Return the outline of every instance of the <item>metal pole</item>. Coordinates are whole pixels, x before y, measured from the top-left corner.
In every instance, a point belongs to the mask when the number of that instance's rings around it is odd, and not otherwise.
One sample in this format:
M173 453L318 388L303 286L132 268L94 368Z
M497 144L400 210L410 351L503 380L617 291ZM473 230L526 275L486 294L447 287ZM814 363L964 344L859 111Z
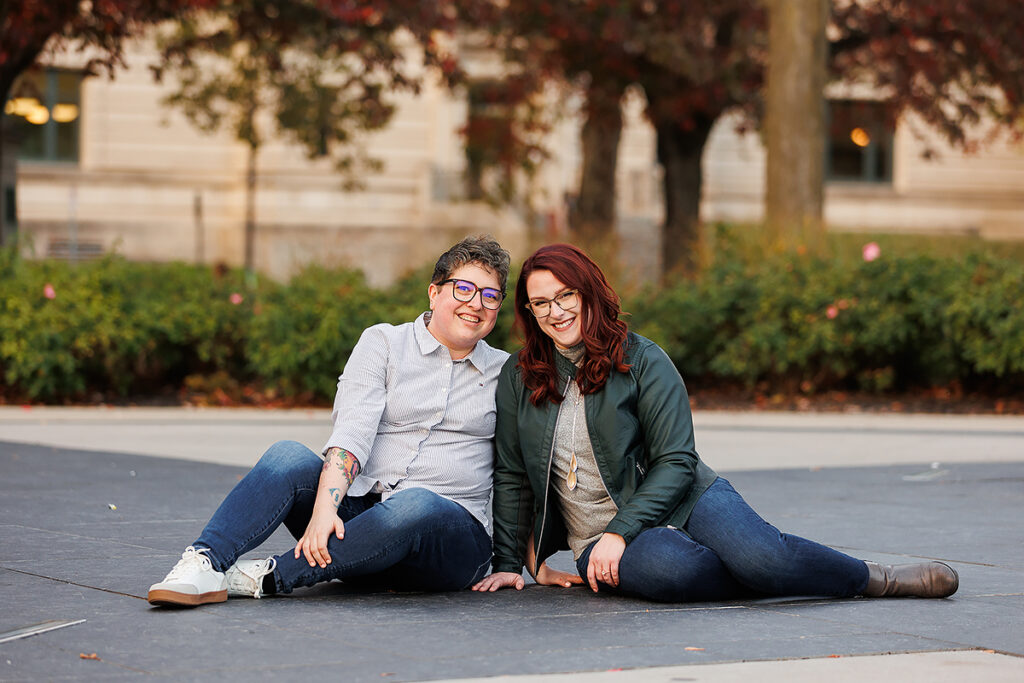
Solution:
M205 261L205 239L203 219L203 212L202 191L197 189L194 193L193 210L195 229L195 262L202 265Z
M78 239L77 216L77 185L72 184L69 189L69 221L68 225L69 235L69 253L68 258L70 262L78 262Z

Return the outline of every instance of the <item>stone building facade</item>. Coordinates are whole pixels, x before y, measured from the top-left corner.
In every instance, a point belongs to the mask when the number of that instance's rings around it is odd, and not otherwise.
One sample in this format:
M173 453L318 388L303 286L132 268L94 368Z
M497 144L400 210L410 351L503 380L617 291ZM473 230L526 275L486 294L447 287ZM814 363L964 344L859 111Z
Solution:
M132 259L242 264L243 253L247 151L227 134L206 136L191 128L179 114L160 105L166 87L155 83L147 67L156 58L151 46L136 43L116 78L79 79L74 56L63 57L35 76L35 84L17 91L6 109L29 134L18 168L18 226L25 250L37 256L85 257L114 250ZM465 157L459 132L471 114L466 98L428 83L419 96L399 95L397 111L389 127L362 140L370 154L384 162L384 172L362 179L364 190L347 192L329 163L308 160L299 148L277 140L263 146L257 160L255 266L262 272L282 279L309 261L362 268L372 284L383 284L424 263L446 245L465 234L490 232L521 257L533 243L565 237L566 203L577 185L580 157L577 121L560 122L547 143L552 155L534 182L534 209L495 208L481 201L466 201L462 181ZM833 92L825 217L831 229L975 234L985 238L1024 239L1024 150L1000 138L971 156L951 149L911 117L887 127L869 98ZM624 256L641 272L656 272L661 195L652 128L644 122L638 97L627 102L618 173L618 216ZM736 134L736 121L726 117L717 124L705 152L702 220L756 223L762 216L764 187L764 151L757 134Z

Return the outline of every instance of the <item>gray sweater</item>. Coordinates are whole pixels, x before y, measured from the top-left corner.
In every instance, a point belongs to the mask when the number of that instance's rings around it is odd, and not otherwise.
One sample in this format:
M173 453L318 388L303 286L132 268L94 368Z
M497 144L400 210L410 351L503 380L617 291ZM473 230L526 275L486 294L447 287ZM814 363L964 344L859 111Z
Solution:
M576 560L585 549L600 537L606 526L619 510L609 495L598 470L587 427L584 405L585 399L574 380L570 380L564 392L565 398L560 406L555 430L552 469L552 479L568 534L568 542ZM586 350L582 343L567 350L557 349L560 353L578 366ZM570 489L573 455L576 462L575 476L576 488Z

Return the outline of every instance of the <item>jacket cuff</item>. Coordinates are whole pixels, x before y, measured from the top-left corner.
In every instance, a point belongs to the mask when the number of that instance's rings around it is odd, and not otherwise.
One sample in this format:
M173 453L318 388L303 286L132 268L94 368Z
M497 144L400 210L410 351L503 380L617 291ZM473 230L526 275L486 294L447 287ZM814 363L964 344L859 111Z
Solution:
M517 574L521 574L523 570L523 563L517 563L513 560L501 560L495 559L492 563L492 573L505 572L509 572Z
M613 533L622 536L627 544L631 543L642 530L641 524L636 522L627 522L614 517L605 528L605 533Z

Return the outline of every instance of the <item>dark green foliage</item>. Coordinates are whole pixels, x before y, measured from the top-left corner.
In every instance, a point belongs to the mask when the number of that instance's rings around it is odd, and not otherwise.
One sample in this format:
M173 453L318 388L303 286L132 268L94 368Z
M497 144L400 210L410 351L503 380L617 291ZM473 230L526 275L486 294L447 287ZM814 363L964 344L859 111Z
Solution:
M975 372L988 373L1019 387L1024 370L1024 265L1018 262L997 260L991 257L973 256L963 266L969 279L953 292L945 318L944 332L957 347L962 358Z
M706 387L721 383L808 393L838 388L881 393L957 383L965 387L1024 392L1024 264L980 252L956 256L891 254L867 263L852 245L827 256L789 254L755 257L723 243L698 278L626 298L632 328L662 344L688 381ZM371 289L358 272L310 266L284 285L267 281L248 286L242 273L180 264L137 264L114 258L76 265L15 259L9 251L0 251L0 372L4 387L0 399L65 402L180 391L190 376L250 385L302 401L329 401L348 356L364 328L380 322L405 323L427 309L428 266L413 272L385 290ZM508 299L487 342L508 350L516 349L513 301Z
M264 380L267 386L291 395L301 394L322 397L333 397L339 373L364 328L378 322L397 322L394 309L380 294L367 286L361 274L346 270L329 270L311 265L291 279L287 286L275 288L261 304L258 314L251 318L250 335L246 346L251 372Z
M634 328L661 343L685 376L709 384L721 379L751 387L764 383L774 391L850 389L879 393L959 382L979 386L1000 379L1004 389L1024 386L1024 316L1018 303L1024 296L1024 269L1020 263L977 254L964 259L919 255L888 257L869 262L834 256L828 258L789 254L753 261L734 256L716 260L696 280L682 282L657 294L648 293L632 306Z
M179 384L186 375L224 370L238 374L246 367L242 344L252 310L238 272L217 276L212 269L176 264L135 264L115 257L73 266L60 262L5 259L0 277L0 367L7 396L46 401L79 400L93 393L121 395L139 392L151 392ZM237 305L231 302L232 293L243 295L243 302Z

